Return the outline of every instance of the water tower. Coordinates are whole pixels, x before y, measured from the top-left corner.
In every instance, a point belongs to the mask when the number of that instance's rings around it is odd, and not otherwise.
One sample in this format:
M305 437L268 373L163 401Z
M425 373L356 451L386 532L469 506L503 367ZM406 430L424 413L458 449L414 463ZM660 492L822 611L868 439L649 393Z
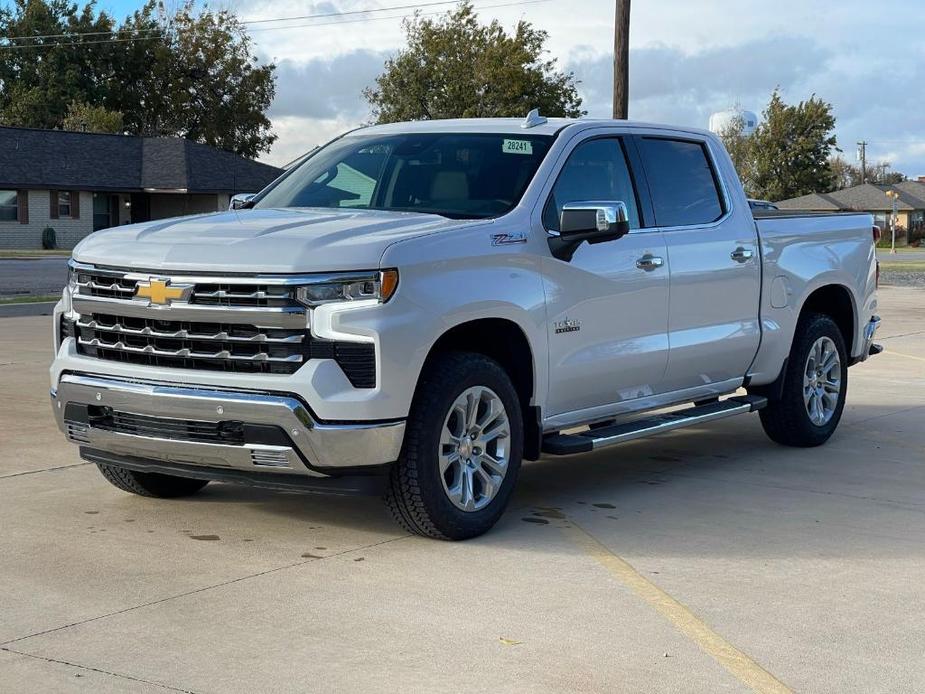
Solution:
M730 109L714 113L709 117L709 130L715 134L719 134L732 124L737 119L741 119L743 126L742 131L744 135L750 135L756 130L758 123L758 116L753 112L743 109L737 105Z

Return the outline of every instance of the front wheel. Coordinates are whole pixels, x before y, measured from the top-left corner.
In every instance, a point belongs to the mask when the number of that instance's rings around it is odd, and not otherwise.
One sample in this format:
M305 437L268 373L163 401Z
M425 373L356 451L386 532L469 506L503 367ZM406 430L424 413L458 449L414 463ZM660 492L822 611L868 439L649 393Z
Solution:
M818 446L826 442L837 428L844 407L847 388L847 353L841 331L830 317L822 314L811 314L800 318L786 368L781 398L760 411L760 418L765 431L772 440L783 445L802 447Z
M391 472L386 501L395 519L409 532L438 539L457 540L472 538L489 530L501 516L510 498L521 462L523 443L523 426L519 398L509 376L497 362L482 355L467 353L448 353L433 360L422 377L409 417L402 454Z

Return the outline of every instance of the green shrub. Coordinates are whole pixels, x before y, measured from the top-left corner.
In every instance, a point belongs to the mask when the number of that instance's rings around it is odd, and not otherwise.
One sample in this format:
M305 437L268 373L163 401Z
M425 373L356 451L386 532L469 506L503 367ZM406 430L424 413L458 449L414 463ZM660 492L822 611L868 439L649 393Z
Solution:
M56 231L51 227L45 227L42 232L42 248L48 250L57 248Z

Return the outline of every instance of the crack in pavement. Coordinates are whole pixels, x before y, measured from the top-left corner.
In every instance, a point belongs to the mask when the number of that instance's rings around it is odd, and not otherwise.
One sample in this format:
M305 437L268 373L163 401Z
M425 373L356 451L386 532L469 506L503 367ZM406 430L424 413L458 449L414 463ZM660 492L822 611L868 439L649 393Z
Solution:
M413 535L405 535L334 553L318 558L311 558L301 561L234 578L214 584L190 590L177 594L88 618L71 623L0 642L0 649L10 644L36 637L50 634L122 614L223 587L247 580L294 568L317 561L321 561L369 549L389 543L413 538Z
M74 468L94 464L87 462L78 463L48 468L13 473L2 475L0 475L0 479L5 479L22 476L35 474L45 472Z
M94 667L72 662L39 655L4 647L0 647L2 651L46 662L60 664L110 676L117 678L124 679L149 685L176 692L181 692L184 694L195 694L194 690L182 689L165 684L121 673L114 672Z

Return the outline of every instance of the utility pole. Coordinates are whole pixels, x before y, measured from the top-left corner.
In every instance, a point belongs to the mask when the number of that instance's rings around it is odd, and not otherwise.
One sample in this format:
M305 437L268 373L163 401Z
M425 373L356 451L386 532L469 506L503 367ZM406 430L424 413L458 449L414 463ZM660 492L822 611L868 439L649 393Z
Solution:
M861 164L861 184L866 183L866 147L868 143L864 141L857 142L858 148L858 158Z
M628 44L630 23L630 8L631 0L616 0L615 5L614 48L613 95L612 115L614 119L628 119L629 58Z

